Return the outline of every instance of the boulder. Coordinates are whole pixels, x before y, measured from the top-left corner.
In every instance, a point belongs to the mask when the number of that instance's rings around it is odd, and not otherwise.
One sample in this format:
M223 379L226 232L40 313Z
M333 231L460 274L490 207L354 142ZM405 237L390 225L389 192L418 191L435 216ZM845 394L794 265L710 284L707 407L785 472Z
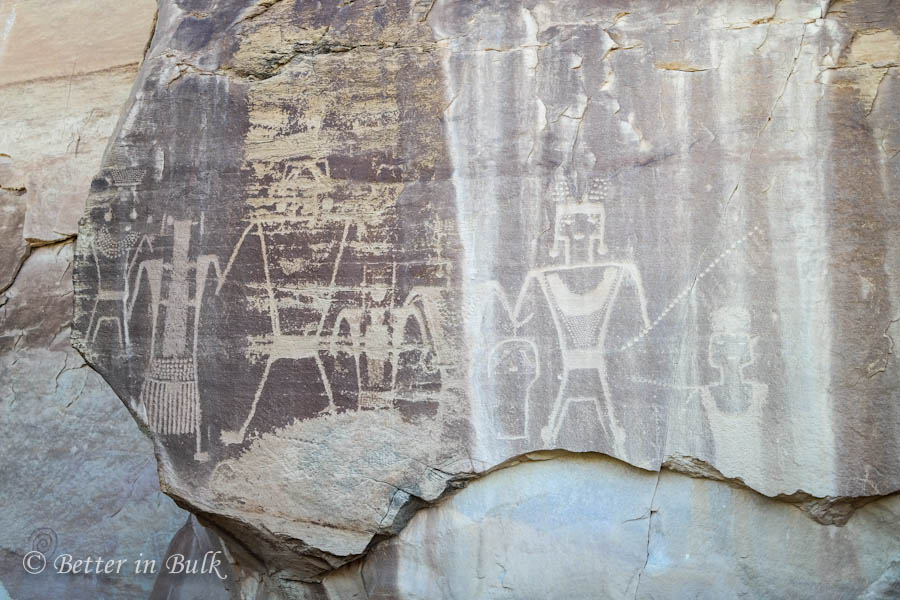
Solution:
M438 506L418 512L400 535L378 545L366 559L327 576L324 585L333 598L366 598L372 600L479 598L606 599L663 598L855 598L873 582L862 598L890 598L897 589L897 558L900 548L900 499L896 495L866 505L844 527L822 526L788 503L775 502L755 492L703 478L691 478L666 469L661 473L645 472L599 454L537 453L511 467L492 472Z

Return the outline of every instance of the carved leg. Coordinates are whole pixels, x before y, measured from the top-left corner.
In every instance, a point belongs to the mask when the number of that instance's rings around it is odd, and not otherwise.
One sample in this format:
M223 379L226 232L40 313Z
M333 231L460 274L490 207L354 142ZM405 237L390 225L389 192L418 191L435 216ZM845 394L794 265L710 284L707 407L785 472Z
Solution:
M121 320L117 317L104 316L98 319L96 325L93 335L91 338L91 343L95 344L96 337L102 324L107 321L114 321L117 326L117 331L120 347L125 348Z
M209 453L202 451L202 417L199 402L195 414L195 420L194 427L196 438L196 448L194 458L195 461L203 463L209 460Z
M335 405L329 380L325 371L323 362L317 352L314 357L319 370L323 385L329 400L328 411L331 412L336 412L336 405Z
M242 427L236 431L222 431L220 437L222 442L226 444L239 444L243 442L248 428L255 414L256 409L272 365L272 364L279 359L270 357L267 361L262 377L254 397L249 414Z
M616 418L613 405L612 405L610 392L606 374L605 364L602 368L598 368L598 373L600 377L603 396L602 407L599 400L595 398L595 404L601 424L607 423L609 428L611 438L610 441L613 449L618 457L626 457L624 444L625 436L625 431Z
M362 380L362 376L360 364L360 353L354 347L354 357L356 372L358 393L357 400L357 410L359 407L359 399L362 395L363 387Z
M556 443L556 439L558 435L562 420L564 399L568 380L569 371L564 369L562 379L547 425L542 428L541 435L545 446L550 446Z
M123 325L121 320L116 316L115 321L117 325L120 345L124 351L126 347L125 343L125 339L123 336Z
M92 335L92 330L93 326L99 301L99 291L94 302L87 330L87 337L93 345L96 334Z
M130 341L130 336L128 318L126 300L123 299L123 305L122 309L121 318L122 327L124 331L124 347L126 352L130 352L131 348Z

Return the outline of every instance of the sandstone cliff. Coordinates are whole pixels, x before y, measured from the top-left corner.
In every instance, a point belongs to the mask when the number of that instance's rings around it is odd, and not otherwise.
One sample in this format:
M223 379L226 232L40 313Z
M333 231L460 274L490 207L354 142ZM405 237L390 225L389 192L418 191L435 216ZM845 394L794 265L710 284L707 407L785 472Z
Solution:
M86 577L57 575L48 570L32 576L23 570L23 557L31 551L42 551L50 562L59 555L162 558L172 536L187 516L159 491L151 444L138 430L110 388L69 345L73 300L72 267L78 223L91 182L136 76L141 57L152 30L154 1L0 1L0 598L132 599L149 595L155 576Z
M896 338L900 324L898 205L900 11L889 2L812 0L683 2L412 1L161 0L155 32L131 95L92 187L76 247L74 344L154 439L163 489L224 537L249 597L405 598L750 597L849 598L890 588L900 543L900 413Z

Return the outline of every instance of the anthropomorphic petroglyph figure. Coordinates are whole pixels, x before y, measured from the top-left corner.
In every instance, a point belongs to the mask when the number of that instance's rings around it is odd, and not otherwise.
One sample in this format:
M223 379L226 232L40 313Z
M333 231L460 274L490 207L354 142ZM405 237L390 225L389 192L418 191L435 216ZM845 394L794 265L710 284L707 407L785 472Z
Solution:
M726 307L716 311L712 318L712 332L709 339L708 360L710 365L719 371L719 379L717 383L707 387L720 413L737 414L745 412L749 409L753 398L754 384L744 380L744 369L754 363L753 341L750 335L750 315L745 309L736 307Z
M604 237L606 184L596 179L581 202L577 202L564 184L555 194L555 210L554 241L550 256L562 259L562 265L534 269L529 272L513 311L514 321L521 325L531 319L525 307L530 300L545 305L551 315L561 356L560 383L546 424L540 433L545 446L556 445L571 407L577 403L591 403L602 425L608 428L613 447L621 451L625 432L615 416L609 380L607 339L612 321L618 330L616 343L650 327L644 290L638 269L632 262L604 260L607 249ZM572 386L573 374L584 372L595 376L600 385Z
M356 365L360 398L373 398L381 391L388 401L399 385L408 385L410 381L397 381L401 368L401 359L405 356L416 355L416 374L431 374L435 372L434 360L436 344L422 303L426 301L419 288L413 290L403 302L393 305L396 292L393 287L388 291L365 289L362 306L343 309L337 316L331 343L332 355L344 344L348 345ZM366 403L361 400L361 407L375 408Z
M122 351L130 352L131 346L129 328L129 310L128 299L135 263L143 250L152 250L148 238L130 230L138 214L134 208L130 211L123 235L118 236L110 231L114 218L112 208L108 206L104 212L104 222L110 224L102 226L94 232L90 245L91 256L96 269L97 291L86 331L87 338L94 345L101 328L112 324ZM115 273L124 272L124 277L112 279L104 278L103 273Z
M255 234L259 239L272 333L251 338L250 355L266 356L266 362L246 419L238 430L221 432L221 440L227 444L242 444L253 419L273 365L280 360L295 360L312 359L316 364L328 401L325 412L334 412L336 407L330 381L320 353L328 350L329 340L321 335L333 301L333 292L342 257L347 245L350 223L344 223L342 236L338 244L338 249L329 284L323 294L315 300L314 306L319 316L313 331L302 334L283 333L280 313L275 295L276 287L271 275L264 221L252 223L246 228L232 253L220 283L217 293L227 277L242 246L248 235Z
M356 366L360 397L371 398L379 392L385 392L387 396L397 387L402 355L417 354L422 372L433 372L433 367L426 359L434 355L433 335L425 314L430 297L428 288L414 288L404 300L397 292L397 266L395 262L388 272L375 273L364 265L360 304L342 309L335 319L330 350L333 355L343 347L353 355Z
M499 439L509 440L526 439L529 426L529 391L539 376L538 349L534 342L526 339L509 339L495 345L488 358L488 386L491 392L494 428Z
M355 377L357 406L361 408L385 408L393 406L393 393L402 383L404 366L409 367L409 356L431 357L434 337L426 316L430 308L431 288L414 288L403 298L398 296L397 265L363 265L363 277L358 286L339 285L339 275L345 253L351 245L350 231L360 226L353 220L343 219L340 238L333 241L334 260L330 267L330 278L321 286L306 285L303 306L306 315L301 332L288 334L277 297L280 284L270 254L270 230L284 227L293 221L280 217L256 220L246 227L234 248L222 276L217 293L228 277L242 248L253 237L258 239L263 276L264 301L271 325L271 332L249 336L248 358L258 358L266 362L245 420L238 429L222 431L221 440L227 444L241 444L246 440L276 361L314 361L328 404L319 410L307 412L306 417L330 414L339 411L334 394L348 391L340 385ZM330 355L338 362L345 356L351 357L353 363L348 372L338 373L336 368L327 369L325 361ZM427 372L429 363L420 369L414 365L416 371ZM341 409L352 406L351 402L342 404Z
M221 278L218 260L215 255L203 255L191 259L192 228L197 224L189 220L176 220L169 216L163 228L171 230L171 254L168 260L160 258L145 260L140 263L131 309L138 296L145 277L150 296L151 328L150 361L140 393L140 399L147 412L148 426L155 432L162 435L177 435L192 434L196 436L196 460L206 460L206 455L201 446L201 413L197 381L197 345L201 304L208 275L211 269L217 278ZM160 313L163 321L160 334ZM165 288L166 298L160 297Z
M700 389L701 404L709 422L715 446L716 465L722 470L748 472L743 470L758 468L761 453L760 442L764 437L761 431L762 413L768 390L765 384L746 379L743 372L755 362L750 316L747 310L741 307L728 306L717 310L712 316L711 331L708 348L708 363L719 372L718 381Z
M396 262L388 272L363 265L363 273L361 306L355 306L342 309L337 315L331 341L330 353L335 354L344 346L354 358L360 401L364 407L375 407L371 400L379 392L389 392L392 386L392 355L391 351L393 322L391 310L396 294Z

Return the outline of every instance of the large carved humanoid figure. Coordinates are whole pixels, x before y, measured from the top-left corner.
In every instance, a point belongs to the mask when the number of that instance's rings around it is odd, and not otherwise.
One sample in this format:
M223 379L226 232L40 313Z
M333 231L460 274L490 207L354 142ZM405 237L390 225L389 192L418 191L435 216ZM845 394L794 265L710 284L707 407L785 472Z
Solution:
M151 318L150 360L140 394L140 399L147 412L148 424L153 431L162 435L178 435L193 434L196 439L196 459L202 461L208 457L201 444L201 415L197 376L197 345L201 302L204 295L206 279L211 269L220 278L218 259L213 255L203 255L190 258L192 230L198 224L190 220L177 220L169 217L163 225L163 231L170 231L172 243L169 260L158 258L142 261L139 266L133 302L139 297L141 284L145 281L149 290Z
M530 270L512 311L517 329L533 321L538 311L550 315L559 353L558 387L546 422L541 431L544 446L557 445L572 408L585 403L592 406L601 425L607 429L613 446L620 449L625 434L614 411L608 357L611 351L650 326L644 290L638 270L632 262L605 259L608 249L604 240L606 184L596 179L581 201L576 201L566 185L560 186L555 195L554 244L549 254L562 264ZM538 339L538 343L546 357L547 339ZM518 397L519 402L534 401L530 396L526 398ZM617 331L611 336L611 327Z

